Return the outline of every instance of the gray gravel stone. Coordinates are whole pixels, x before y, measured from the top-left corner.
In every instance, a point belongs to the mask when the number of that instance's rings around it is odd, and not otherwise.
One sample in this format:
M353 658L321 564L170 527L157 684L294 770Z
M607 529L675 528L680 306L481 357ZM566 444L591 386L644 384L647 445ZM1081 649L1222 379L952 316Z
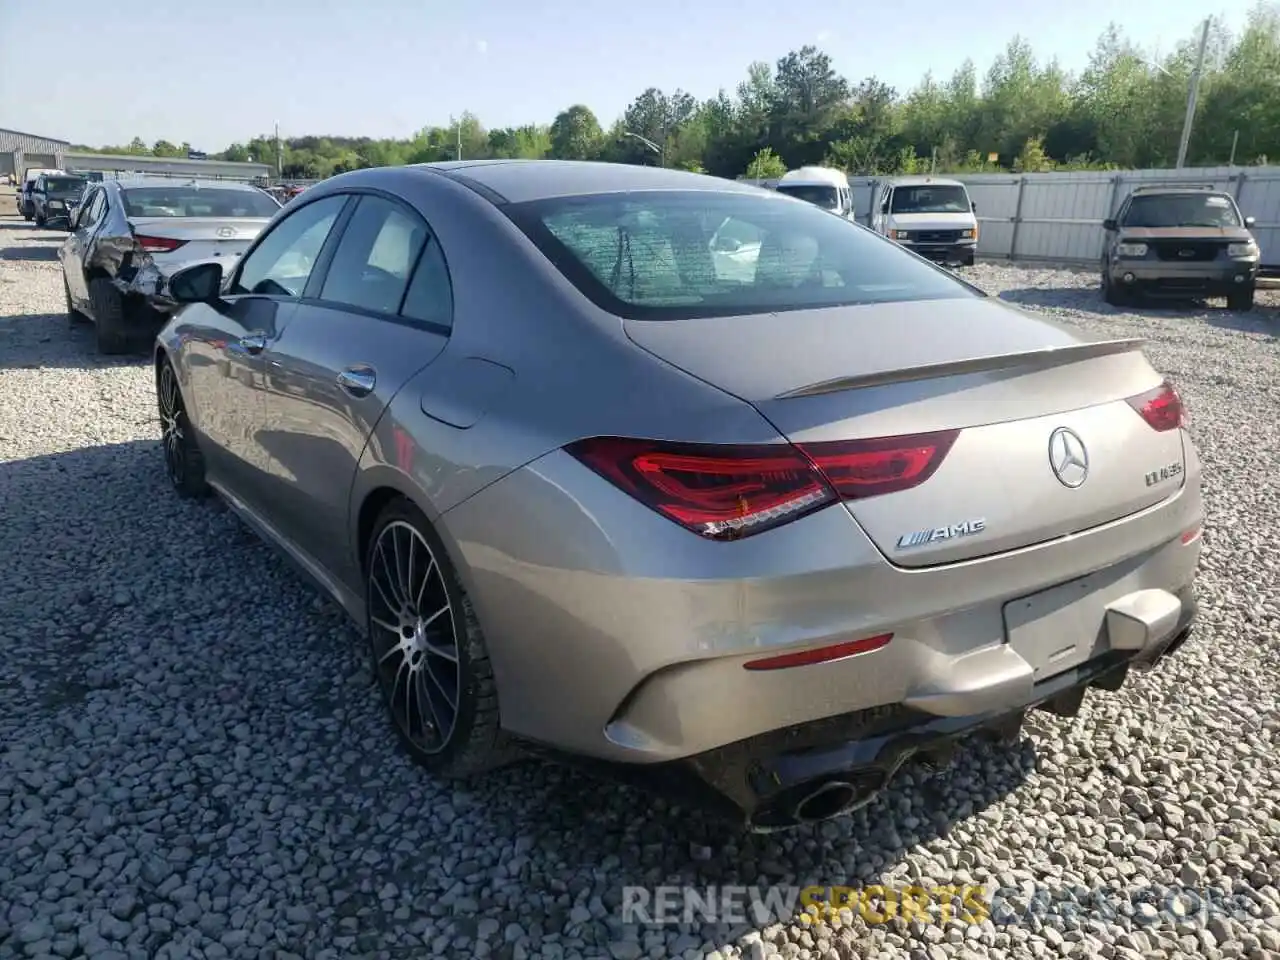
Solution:
M0 218L0 708L0 956L304 958L438 956L797 958L1246 957L1280 954L1280 764L1276 763L1280 645L1280 299L1265 293L1250 316L1211 307L1118 311L1101 304L1092 273L981 264L963 273L994 295L1099 335L1148 337L1150 357L1182 390L1205 467L1209 516L1201 578L1202 628L1175 658L1116 692L1092 695L1075 721L1034 715L1029 740L1014 749L970 744L937 776L910 768L881 799L852 818L774 837L741 837L666 803L550 766L527 764L464 788L429 780L396 750L353 634L340 614L218 504L192 505L174 498L161 473L151 371L143 359L96 357L89 330L65 322L55 248L61 237ZM855 912L811 926L791 917L624 928L618 911L624 886L747 884L1019 887L989 901L997 912L980 925L956 920L965 904L932 902L927 917L873 924ZM1220 907L1178 920L1135 902L1136 891L1178 888Z

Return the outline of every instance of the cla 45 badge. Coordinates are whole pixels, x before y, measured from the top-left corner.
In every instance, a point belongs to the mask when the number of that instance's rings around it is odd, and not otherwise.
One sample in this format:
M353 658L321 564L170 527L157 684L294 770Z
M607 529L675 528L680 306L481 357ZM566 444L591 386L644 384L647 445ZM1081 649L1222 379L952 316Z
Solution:
M1175 462L1152 471L1145 474L1145 481L1147 488L1160 483L1180 477L1182 473L1182 464Z

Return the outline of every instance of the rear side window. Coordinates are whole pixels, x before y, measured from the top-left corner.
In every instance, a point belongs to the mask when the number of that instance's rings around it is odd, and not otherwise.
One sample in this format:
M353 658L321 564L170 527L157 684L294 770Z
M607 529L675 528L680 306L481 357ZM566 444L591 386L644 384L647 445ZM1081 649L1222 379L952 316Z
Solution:
M451 329L453 305L451 282L445 261L436 238L431 238L422 254L408 289L401 312L404 317Z
M508 215L583 294L609 312L632 319L663 320L765 313L871 303L981 296L978 291L863 228L814 206L771 195L704 191L654 192L547 199L508 207Z
M396 204L379 197L363 196L343 233L328 270L320 296L324 300L383 313L396 313L407 288L410 274L426 239L427 231L423 222Z

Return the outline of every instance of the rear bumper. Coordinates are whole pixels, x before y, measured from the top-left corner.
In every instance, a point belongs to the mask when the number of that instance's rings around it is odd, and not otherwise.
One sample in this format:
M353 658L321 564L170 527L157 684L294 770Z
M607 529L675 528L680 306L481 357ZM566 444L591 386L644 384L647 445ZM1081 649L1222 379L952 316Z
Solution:
M976 735L1005 740L1016 737L1027 710L1039 708L1064 716L1074 716L1089 689L1118 690L1132 669L1148 669L1179 648L1190 635L1197 611L1193 592L1188 587L1179 593L1180 613L1173 627L1137 651L1110 651L1072 669L1032 685L1014 701L997 708L952 716L938 716L904 705L861 711L824 721L775 732L669 764L639 769L657 788L675 789L704 808L746 823L756 831L766 832L847 813L870 802L906 763L916 759L930 766L943 766L960 740Z
M1109 280L1113 286L1150 296L1223 296L1248 289L1255 284L1259 266L1256 260L1215 261L1185 264L1167 261L1136 260L1132 261L1118 260L1109 265Z
M1155 506L1081 533L980 559L912 570L891 566L845 509L829 509L732 545L701 541L607 485L584 481L582 467L558 452L509 475L447 512L440 528L485 630L501 698L503 727L515 736L565 752L623 764L654 765L702 756L728 745L888 705L924 716L952 719L1007 711L1034 699L1040 681L1109 653L1128 657L1153 638L1122 625L1126 597L1162 633L1181 612L1159 597L1179 594L1193 582L1201 548L1195 532L1203 520L1199 464L1187 440L1185 485ZM831 645L888 633L893 641L871 653L791 669L747 670L743 664L769 655ZM1076 590L1081 619L1065 628L1066 641L1053 648L1054 631L1027 628L1028 615L1048 615L1062 590ZM1017 630L1016 652L1007 638Z

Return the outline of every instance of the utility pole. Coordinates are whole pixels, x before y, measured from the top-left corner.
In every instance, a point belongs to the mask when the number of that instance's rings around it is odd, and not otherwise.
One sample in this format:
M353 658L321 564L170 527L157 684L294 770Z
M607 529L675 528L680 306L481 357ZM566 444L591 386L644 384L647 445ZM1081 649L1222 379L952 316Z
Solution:
M1232 144L1228 166L1234 166L1238 143L1239 131L1238 129L1234 131Z
M1203 69L1212 18L1207 18L1203 25L1195 68L1191 77L1183 129L1179 146L1176 167L1180 169L1184 167L1197 103L1199 85Z
M277 169L277 179L282 179L283 157L282 145L280 137L279 122L276 120L274 132L276 149Z
M455 124L456 146L456 159L460 161L462 157L461 123L461 119L455 121L451 115L451 122Z

